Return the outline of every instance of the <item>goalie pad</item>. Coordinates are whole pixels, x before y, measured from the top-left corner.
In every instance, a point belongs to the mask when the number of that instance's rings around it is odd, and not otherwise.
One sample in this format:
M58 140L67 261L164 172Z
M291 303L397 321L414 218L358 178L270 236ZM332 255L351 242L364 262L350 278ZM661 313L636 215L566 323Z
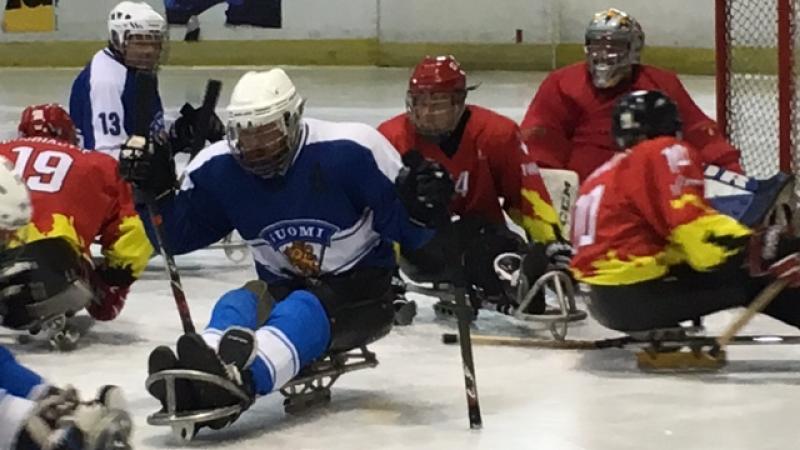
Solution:
M577 173L573 171L560 169L540 169L540 173L552 201L552 205L558 215L561 224L563 228L563 237L570 236L570 224L572 214L572 210L577 199L579 186L579 178Z
M770 178L759 180L731 171L710 164L705 171L705 195L710 204L717 210L736 219L740 222L750 227L756 227L766 223L767 219L775 221L774 213L783 214L783 221L787 224L791 223L792 213L796 208L796 202L793 193L794 180L792 176L781 172Z

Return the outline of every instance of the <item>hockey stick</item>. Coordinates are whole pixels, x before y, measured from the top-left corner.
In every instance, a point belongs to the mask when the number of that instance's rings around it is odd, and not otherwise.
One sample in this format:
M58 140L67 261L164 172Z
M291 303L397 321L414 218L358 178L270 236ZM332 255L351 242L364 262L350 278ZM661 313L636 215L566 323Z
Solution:
M186 334L195 333L195 328L190 313L184 290L183 290L176 264L173 257L165 246L163 223L163 219L154 198L147 195L145 200L155 237L166 267L174 300L182 323L183 329ZM134 132L137 136L145 137L148 144L150 140L150 122L152 109L156 94L156 81L154 75L141 71L136 73L136 104Z
M210 79L207 82L203 101L196 113L196 119L194 125L194 134L191 145L191 158L194 158L199 151L202 150L207 139L207 133L210 123L211 117L216 107L221 90L222 83L218 80Z
M777 279L764 288L745 310L716 340L716 342L708 352L712 357L716 357L726 345L728 345L735 336L754 316L760 312L776 298L788 284L788 280L784 279Z
M685 339L666 339L658 343L665 344L694 344L711 345L708 354L715 358L721 351L726 345L773 345L777 344L792 345L800 345L800 336L735 336L755 315L761 311L786 287L787 281L783 280L776 280L763 289L742 314L718 337L689 337ZM472 336L472 342L479 345L507 346L516 347L573 350L590 350L612 348L621 348L632 345L648 345L653 342L647 338L643 340L628 336L596 340L577 340L567 339L562 341L521 337L481 335ZM441 336L444 344L453 344L459 342L459 336L451 333L446 333Z
M468 409L468 416L471 429L482 429L482 423L472 350L470 325L473 314L472 307L467 303L464 275L464 265L461 257L457 273L453 276L454 286L454 299L456 304L458 331L462 362L464 373L465 390Z

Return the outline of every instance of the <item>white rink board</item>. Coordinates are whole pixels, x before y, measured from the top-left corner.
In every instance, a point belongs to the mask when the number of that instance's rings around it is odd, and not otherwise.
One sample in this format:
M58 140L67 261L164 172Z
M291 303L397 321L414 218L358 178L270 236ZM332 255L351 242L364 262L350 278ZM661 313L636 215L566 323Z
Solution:
M203 432L187 449L422 449L673 450L753 450L796 448L800 438L796 412L800 406L800 350L792 347L732 348L732 364L719 375L648 376L635 370L632 355L622 350L584 352L475 347L475 361L485 428L479 432L469 431L458 348L440 345L439 335L455 327L433 320L432 299L417 296L421 312L414 327L395 330L390 336L372 346L381 363L378 368L344 375L334 387L331 406L302 417L284 416L279 395L262 399L231 428L217 433ZM22 350L7 332L0 332L0 343L9 344L21 360L59 384L72 383L88 393L102 383L117 383L126 389L135 419L135 450L178 448L167 429L147 426L144 417L157 409L157 402L144 391L147 355L154 346L173 343L180 332L180 323L163 273L152 269L136 285L119 320L96 326L76 353L66 354ZM362 120L374 125L402 109L407 70L366 68L289 69L308 100L308 115L341 120ZM65 101L74 70L0 70L0 134L13 136L19 111L31 102ZM203 327L217 296L254 276L250 266L227 263L221 251L206 251L178 259L181 265L203 268L181 272L196 325ZM484 83L470 98L520 120L542 73L471 73L472 80ZM174 112L188 95L183 83L192 83L188 97L199 99L206 75L202 71L166 70L161 83L168 109ZM525 326L505 317L482 312L477 331L522 335ZM706 112L713 113L713 79L686 77L689 89ZM795 330L760 316L745 332L790 333ZM572 337L588 338L613 336L592 322L571 330ZM220 103L226 102L239 69L215 69L210 72L226 82ZM718 314L708 322L712 332L720 332L732 315Z

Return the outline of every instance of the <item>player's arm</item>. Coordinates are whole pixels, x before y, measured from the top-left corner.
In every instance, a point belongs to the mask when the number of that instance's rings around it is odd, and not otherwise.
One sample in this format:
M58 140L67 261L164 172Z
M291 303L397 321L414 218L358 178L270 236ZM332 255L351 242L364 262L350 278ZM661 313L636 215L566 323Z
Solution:
M119 150L128 137L125 127L126 116L122 98L122 93L125 79L120 80L106 77L93 76L87 70L76 80L70 102L70 107L73 118L78 117L76 124L81 131L84 148L103 152L117 159Z
M705 165L714 164L743 174L740 162L740 152L727 141L715 122L707 116L703 112L693 100L678 78L674 77L667 94L671 97L678 107L680 116L683 121L683 138L695 148L699 150Z
M550 75L542 82L529 106L521 125L522 137L535 161L542 167L563 169L567 167L572 151L571 136L574 125L569 105L573 102L561 93L558 77Z
M133 137L122 147L119 168L122 177L136 185L143 195L154 199L161 213L165 241L168 249L173 254L182 254L206 247L233 231L233 227L227 217L227 212L220 201L214 196L212 187L208 185L210 178L207 173L214 157L227 151L227 143L221 143L208 147L199 153L186 169L180 189L175 192L176 180L174 161L171 155L163 151L156 151L152 156L145 142L137 137ZM137 209L143 221L151 242L155 247L157 242L146 204L137 204Z
M504 199L504 207L513 221L524 229L532 241L546 244L561 236L559 221L548 192L542 179L537 165L521 140L519 129L515 126L502 133L495 133L491 138L492 142L480 143L479 147L485 149L496 190Z
M696 151L684 145L674 145L669 147L637 155L635 150L624 178L637 187L631 191L631 198L643 217L668 241L682 250L689 264L696 270L709 270L723 263L726 259L742 250L750 233L749 229L735 220L714 210L704 198L704 185L702 164Z
M148 240L144 225L135 208L130 185L119 177L114 162L113 167L109 167L106 175L109 179L106 189L113 200L111 207L106 215L100 234L100 241L106 265L110 269L128 272L132 278L131 282L139 277L143 271L153 251L153 247Z
M395 186L395 182L403 166L398 153L386 139L377 132L369 140L369 151L351 152L346 156L347 161L342 161L342 167L348 167L348 172L342 174L343 182L349 198L356 208L369 208L373 213L373 227L384 239L399 243L404 248L415 249L420 247L432 237L432 232L419 224L414 223Z

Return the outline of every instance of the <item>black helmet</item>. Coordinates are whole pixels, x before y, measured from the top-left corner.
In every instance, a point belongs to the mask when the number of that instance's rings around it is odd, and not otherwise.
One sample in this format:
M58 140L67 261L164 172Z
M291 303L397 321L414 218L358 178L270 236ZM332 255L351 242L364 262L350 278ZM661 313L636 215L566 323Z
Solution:
M613 111L613 117L612 132L617 146L621 149L629 148L643 140L663 136L680 136L682 125L676 105L669 97L658 91L651 91L641 90L626 94L617 101Z

